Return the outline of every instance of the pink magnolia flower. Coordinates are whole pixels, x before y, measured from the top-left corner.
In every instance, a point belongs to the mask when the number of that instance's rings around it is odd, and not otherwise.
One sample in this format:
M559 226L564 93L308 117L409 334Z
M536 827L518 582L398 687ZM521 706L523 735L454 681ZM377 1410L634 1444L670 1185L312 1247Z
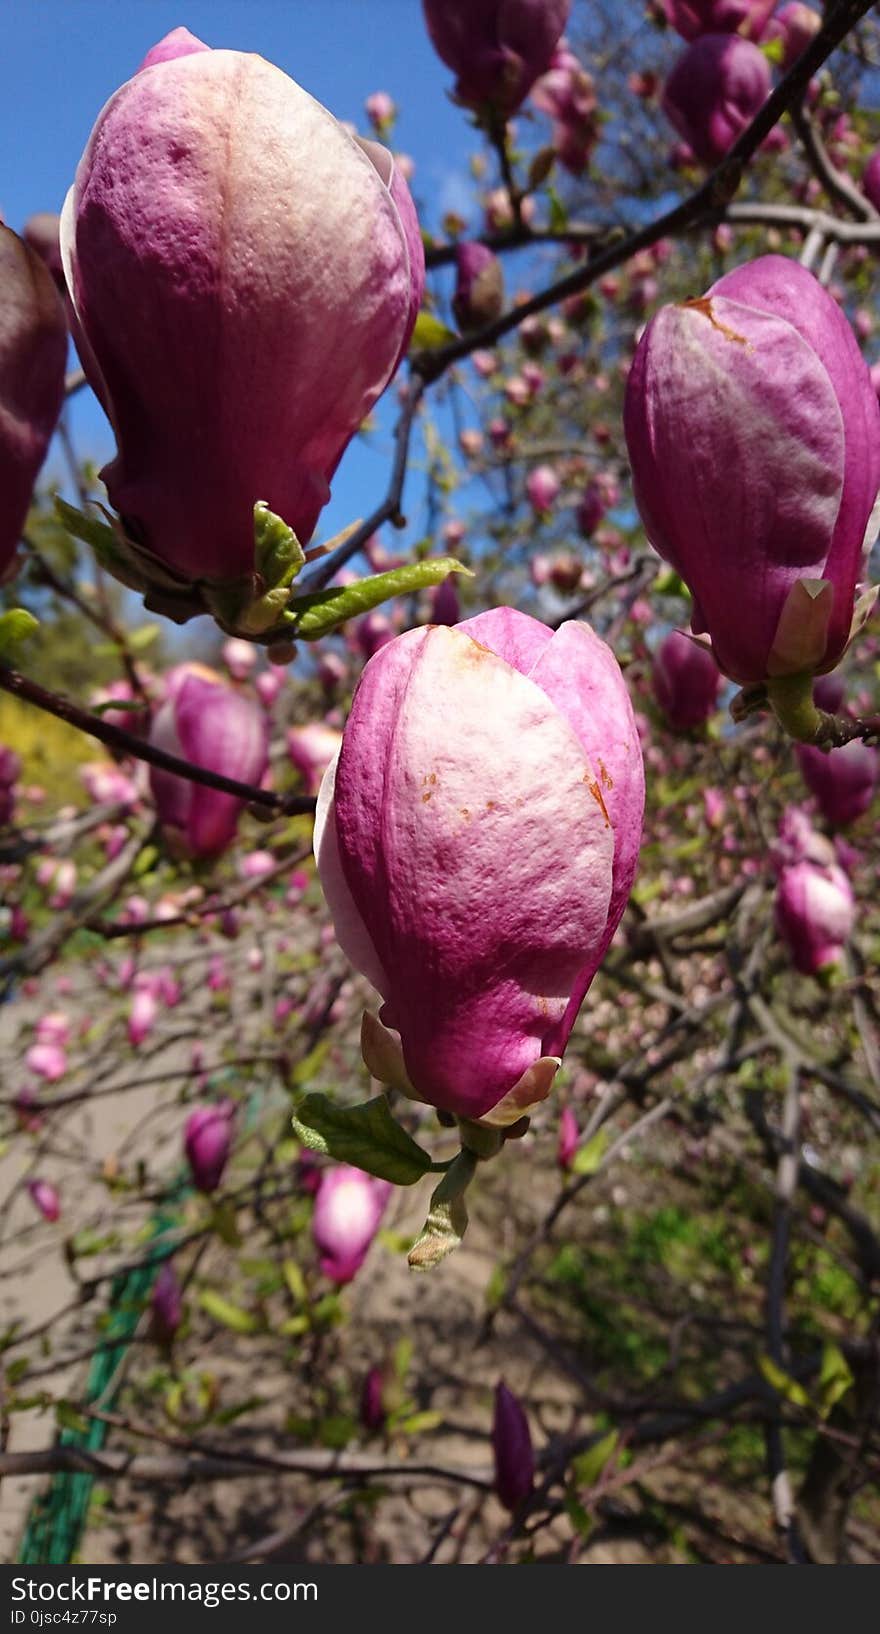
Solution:
M832 669L848 643L866 533L880 482L880 409L853 332L837 304L805 267L773 254L742 266L720 279L703 298L660 308L639 343L627 385L624 420L637 504L652 545L683 577L693 594L692 629L709 633L719 668L740 683Z
M271 708L284 686L286 677L278 669L270 668L257 674L254 683L255 690L263 707L267 710Z
M455 252L456 272L456 284L452 302L453 311L459 327L466 332L484 327L500 315L504 302L504 277L500 260L490 249L477 241L464 241L457 244Z
M379 1226L393 1188L390 1183L375 1178L347 1165L338 1165L322 1171L316 1194L312 1223L312 1235L319 1253L321 1271L339 1285L350 1281L361 1267Z
M862 187L867 197L876 210L880 211L880 148L872 156L867 163L862 174Z
M702 35L713 33L724 34L738 33L751 40L761 40L768 31L767 26L777 0L661 0L667 21L686 40L691 41Z
M553 119L553 145L560 161L573 175L581 175L586 168L598 138L599 129L594 81L563 40L554 54L549 70L535 83L531 94L534 104Z
M183 1300L182 1291L171 1261L165 1261L157 1276L151 1300L151 1325L154 1338L162 1344L169 1345L180 1327L183 1315Z
M250 642L237 638L230 638L223 644L222 651L223 661L232 679L240 682L249 679L256 665L258 656L257 648Z
M119 700L120 708L101 708L101 718L108 723L130 732L137 733L143 731L149 719L148 713L143 710L124 707L135 701L135 692L129 680L120 679L112 681L93 692L91 699L92 706L106 704L112 700Z
M407 632L377 655L363 671L336 764L328 769L319 794L315 841L319 872L341 945L384 997L381 1021L400 1034L405 1071L420 1098L465 1117L482 1117L531 1074L547 1093L575 1017L624 910L638 861L644 793L642 758L627 689L612 653L585 624L565 623L556 633L523 614L501 607L451 628L425 627Z
M305 725L289 728L287 735L288 754L293 765L302 777L306 790L310 794L316 793L326 769L337 753L341 740L341 733L337 729L320 722L314 722Z
M367 117L378 135L383 136L388 133L393 126L397 115L397 108L389 93L382 91L372 93L366 98L364 106Z
M538 465L531 469L526 479L525 488L527 500L534 511L539 514L550 511L560 491L560 480L553 468L547 465Z
M154 718L149 742L198 766L255 786L260 784L268 763L268 731L264 713L254 700L224 683L218 675L196 664L178 667L168 696ZM179 836L193 856L209 856L224 850L234 838L243 800L151 766L150 784L160 821Z
M140 798L140 792L134 780L111 761L85 763L79 767L79 775L91 799L98 805L109 804L135 805Z
M36 1024L35 1031L37 1042L41 1044L52 1044L64 1047L69 1041L71 1034L71 1021L69 1015L62 1011L52 1011L47 1013L39 1018Z
M156 993L151 988L139 988L133 993L127 1023L127 1035L132 1046L137 1047L143 1043L152 1031L158 1015L159 1005Z
M674 66L666 82L661 105L676 130L697 157L707 166L714 166L723 158L766 100L771 90L770 68L764 55L751 41L729 33L702 34L685 50Z
M495 1391L492 1436L495 1471L495 1489L500 1502L512 1513L516 1512L531 1492L534 1484L535 1463L529 1423L522 1404L502 1381L497 1384Z
M228 1099L195 1109L189 1116L184 1130L184 1149L196 1189L210 1194L218 1188L230 1154L235 1105Z
M786 4L771 20L763 36L767 39L781 39L783 44L782 69L786 72L806 49L822 25L822 17L816 10L798 0Z
M431 596L430 624L451 626L460 622L461 614L460 602L456 580L457 575L451 574L433 589Z
M833 863L823 867L805 860L783 870L779 879L776 898L776 916L777 926L790 951L795 966L802 974L813 974L838 962L855 925L855 901L850 883L842 868Z
M62 1043L48 1041L35 1043L26 1052L25 1063L29 1070L35 1073L48 1082L54 1082L62 1078L67 1070L67 1058Z
M27 1190L35 1206L48 1222L53 1223L60 1217L61 1209L59 1196L55 1187L47 1181L37 1178L28 1183Z
M112 96L97 118L62 213L61 242L83 367L112 421L118 453L101 475L134 543L184 582L245 580L254 573L254 504L264 500L306 543L329 496L329 483L352 436L393 376L406 350L423 290L424 260L414 206L390 153L375 144L356 140L293 80L256 54L207 47L179 28L150 50L139 71Z
M842 747L826 752L808 745L796 744L796 754L804 781L816 800L824 818L834 826L845 827L855 821L871 807L880 779L880 753L865 743L855 740Z
M39 255L5 226L0 223L0 284L3 294L0 304L0 581L4 577L16 553L34 487L60 413L63 400L67 345L67 326L61 301L51 276Z
M703 725L715 710L722 678L711 652L678 631L671 631L654 656L653 683L655 696L669 723L676 730L687 730Z
M422 0L429 35L440 58L456 75L455 95L461 103L476 110L491 107L506 116L514 112L523 101L537 78L547 69L568 20L571 0Z
M263 877L272 872L275 867L277 859L272 853L266 850L253 850L240 859L238 870L240 877L245 880L253 880Z

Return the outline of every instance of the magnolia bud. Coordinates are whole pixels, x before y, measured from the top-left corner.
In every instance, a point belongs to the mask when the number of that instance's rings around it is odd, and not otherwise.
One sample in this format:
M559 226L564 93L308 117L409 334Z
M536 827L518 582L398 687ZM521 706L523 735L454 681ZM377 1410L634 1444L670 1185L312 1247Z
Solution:
M502 1381L496 1385L494 1404L492 1439L495 1469L495 1491L500 1501L509 1512L515 1513L531 1493L534 1485L535 1464L531 1436L527 1417L519 1400Z

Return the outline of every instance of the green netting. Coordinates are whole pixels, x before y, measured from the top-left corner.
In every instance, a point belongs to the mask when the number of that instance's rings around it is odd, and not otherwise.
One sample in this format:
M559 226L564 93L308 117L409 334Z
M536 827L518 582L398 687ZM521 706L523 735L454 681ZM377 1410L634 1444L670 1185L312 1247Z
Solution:
M28 1565L69 1564L75 1558L87 1517L95 1479L90 1473L57 1473L31 1505L18 1557L19 1563ZM86 1404L112 1410L122 1376L121 1365L139 1322L164 1258L158 1255L136 1269L122 1273L112 1280L104 1344L90 1364L83 1398ZM101 1450L109 1426L92 1418L83 1429L62 1429L57 1444L94 1451ZM164 1211L154 1216L149 1236L153 1240L176 1228L177 1215ZM188 1188L182 1180L174 1196L179 1200Z

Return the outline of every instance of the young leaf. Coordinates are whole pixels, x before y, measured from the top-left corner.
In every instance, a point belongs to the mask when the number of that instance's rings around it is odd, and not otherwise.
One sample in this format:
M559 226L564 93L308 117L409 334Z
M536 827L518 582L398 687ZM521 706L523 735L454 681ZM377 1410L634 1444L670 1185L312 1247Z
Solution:
M448 343L459 338L456 332L445 325L440 319L426 311L421 311L417 317L410 345L410 352L431 351L440 349Z
M854 1382L854 1377L845 1356L837 1345L829 1342L824 1346L821 1370L818 1383L820 1402L820 1413L823 1419L829 1415L836 1404L848 1393Z
M811 1407L809 1397L801 1385L767 1355L760 1355L758 1362L759 1368L765 1379L778 1394L795 1406L804 1409Z
M440 557L403 566L378 575L361 579L350 585L328 588L291 599L287 611L290 639L316 640L328 634L349 619L366 612L394 596L411 593L442 582L452 571L472 576L469 569L452 557Z
M323 1094L315 1092L302 1097L292 1121L295 1132L303 1145L339 1161L351 1164L377 1177L401 1185L413 1185L430 1169L431 1159L393 1118L385 1094L353 1107L340 1107Z
M571 1167L573 1173L579 1175L592 1175L598 1171L609 1143L609 1134L607 1130L601 1128L592 1139L579 1147L574 1156Z
M595 1485L617 1451L619 1440L619 1432L613 1429L598 1440L582 1454L573 1460L572 1472L579 1487L589 1489Z
M204 1290L199 1297L199 1303L206 1313L223 1325L238 1333L247 1334L256 1332L260 1326L258 1318L227 1300L213 1290Z
M0 658L5 656L39 627L39 621L27 610L20 608L13 608L0 616Z

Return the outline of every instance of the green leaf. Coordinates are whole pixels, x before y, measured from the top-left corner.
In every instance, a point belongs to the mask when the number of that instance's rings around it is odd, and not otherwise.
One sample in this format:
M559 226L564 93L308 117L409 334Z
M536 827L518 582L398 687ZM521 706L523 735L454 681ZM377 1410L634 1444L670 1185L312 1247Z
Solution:
M100 716L112 711L124 709L125 713L136 712L146 712L150 710L151 706L147 700L135 699L125 699L123 703L117 698L110 698L90 705L91 713ZM114 647L106 650L113 654L117 653L118 649ZM98 656L99 648L92 651Z
M667 569L659 574L653 582L653 591L658 594L673 595L690 599L690 592L678 573L671 569Z
M34 633L39 626L39 621L29 612L22 608L12 608L0 617L0 658L10 652L21 642Z
M405 1434L413 1435L427 1433L438 1428L443 1421L443 1413L435 1410L424 1410L410 1415L396 1423L395 1428Z
M236 1211L230 1202L226 1201L214 1206L211 1219L211 1225L223 1242L234 1248L241 1246L242 1239L237 1226Z
M607 1129L600 1129L593 1138L577 1149L571 1165L572 1173L579 1175L592 1175L598 1171L609 1144L610 1136Z
M292 1260L284 1260L282 1269L285 1281L292 1299L297 1304L306 1304L308 1296L306 1282L301 1268Z
M569 219L568 212L560 197L553 188L548 188L547 195L550 206L550 212L549 223L552 230L557 232L566 230Z
M328 634L349 619L366 612L394 596L412 593L441 582L452 572L473 576L470 570L451 556L406 565L378 575L361 579L350 585L326 588L308 595L292 598L288 607L291 639L316 640Z
M340 1108L324 1094L315 1092L302 1098L292 1119L295 1132L304 1146L340 1161L349 1163L377 1177L401 1185L413 1185L430 1169L431 1159L393 1118L385 1094L354 1107Z
M785 41L781 35L775 38L760 43L759 49L771 65L781 67L783 62L785 46Z
M309 1315L305 1313L300 1313L295 1316L284 1320L277 1330L280 1335L287 1337L299 1337L306 1333L311 1325Z
M611 1430L597 1441L588 1449L573 1460L572 1469L575 1480L580 1487L590 1489L596 1484L605 1469L617 1452L619 1441L619 1431Z
M409 350L413 352L438 350L459 338L456 332L448 327L434 315L426 311L421 311L418 315L413 332Z
M141 653L154 644L160 634L160 627L156 624L148 623L131 630L127 635L127 642L130 648L136 653Z
M484 1297L487 1310L494 1311L500 1307L507 1289L507 1274L503 1266L497 1264L493 1269L485 1290Z
M576 1531L584 1538L589 1538L596 1524L595 1517L591 1516L581 1503L576 1499L570 1496L565 1499L564 1508Z
M765 1354L758 1358L759 1369L766 1380L777 1393L793 1405L806 1410L811 1406L809 1398L804 1388L771 1358Z
M87 1434L89 1427L89 1420L68 1402L58 1401L55 1407L56 1420L59 1427L79 1436Z
M842 1351L837 1345L829 1342L824 1346L821 1370L818 1383L820 1400L820 1414L823 1419L829 1415L835 1405L848 1393L854 1382L854 1376Z
M404 1334L395 1346L392 1358L393 1373L401 1384L405 1382L412 1362L413 1354L413 1342L410 1336Z
M242 1334L254 1333L259 1329L260 1323L257 1317L235 1305L213 1290L204 1290L199 1296L199 1304L205 1312L224 1326Z

